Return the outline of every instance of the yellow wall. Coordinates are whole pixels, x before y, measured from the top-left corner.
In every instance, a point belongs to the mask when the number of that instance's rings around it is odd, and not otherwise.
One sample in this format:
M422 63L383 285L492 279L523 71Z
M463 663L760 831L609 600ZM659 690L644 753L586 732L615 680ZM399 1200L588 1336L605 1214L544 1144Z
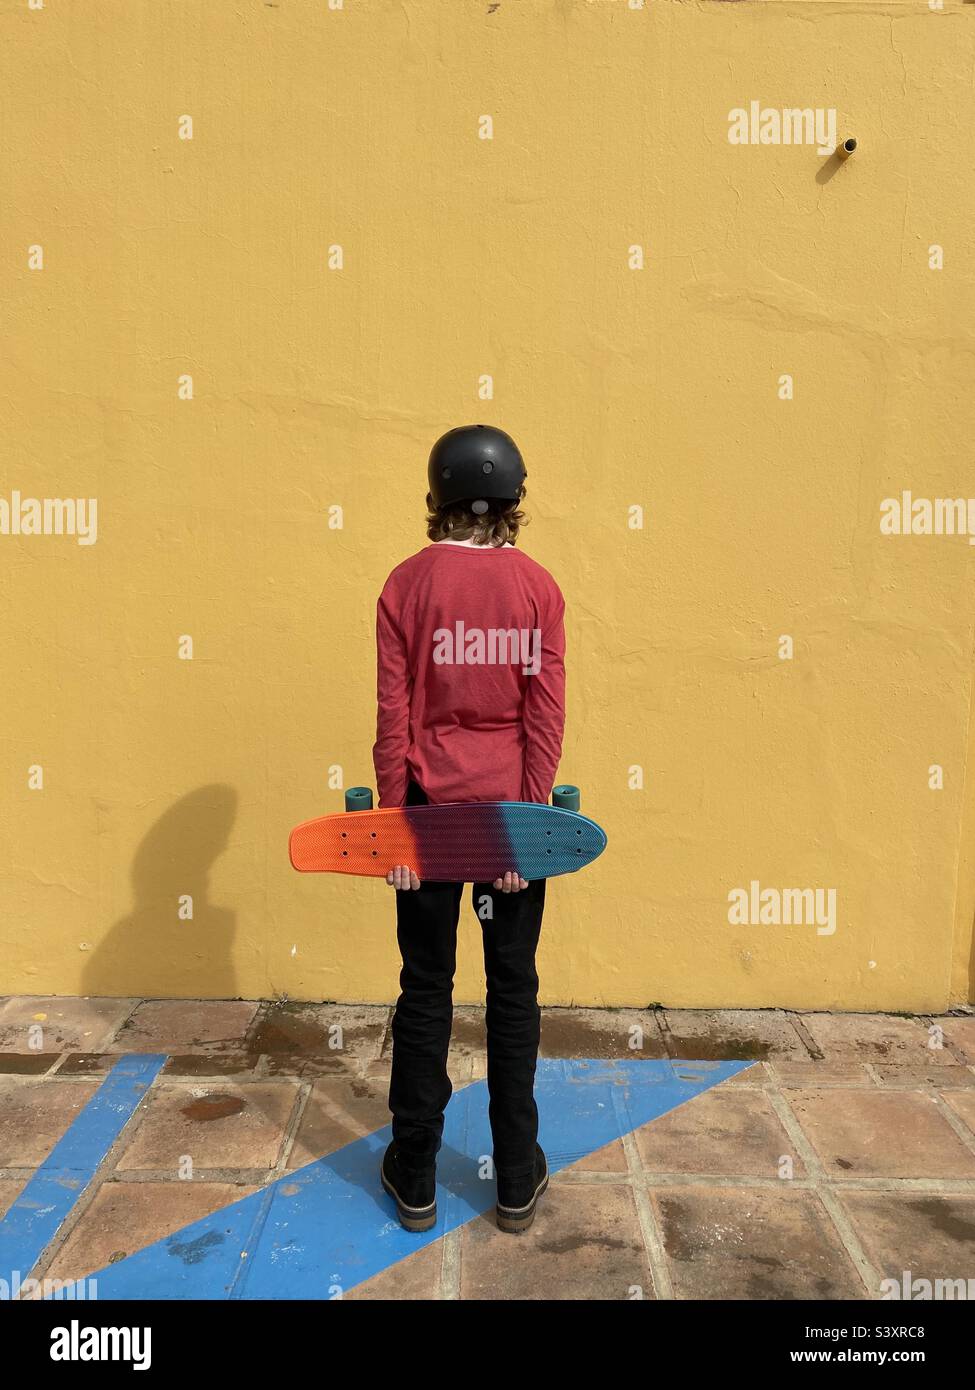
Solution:
M3 55L0 286L6 332L1 496L98 497L98 541L0 535L4 687L0 947L3 991L389 1000L397 990L392 891L373 881L293 874L285 847L293 823L342 806L326 775L339 764L347 784L372 781L374 599L389 568L421 545L425 455L443 429L475 419L502 424L521 443L530 471L528 551L557 575L568 602L569 715L561 777L578 783L611 844L591 870L551 884L540 962L544 1002L935 1010L968 997L975 889L975 766L971 766L975 549L962 537L880 535L880 501L907 488L917 497L973 497L973 6L912 3L586 3L582 0L355 0L233 4L228 0L0 0ZM861 148L842 168L807 146L729 144L728 112L755 99L765 107L832 107ZM837 889L837 928L729 925L727 893L749 884ZM480 998L479 929L466 911L456 998ZM177 919L178 895L194 895L194 920ZM777 398L781 375L794 375L795 400ZM180 374L193 375L194 399L177 399ZM794 660L779 659L780 634L794 638ZM944 246L944 269L929 269L930 245ZM944 766L944 790L928 788L933 763ZM43 790L28 789L30 766L43 766Z

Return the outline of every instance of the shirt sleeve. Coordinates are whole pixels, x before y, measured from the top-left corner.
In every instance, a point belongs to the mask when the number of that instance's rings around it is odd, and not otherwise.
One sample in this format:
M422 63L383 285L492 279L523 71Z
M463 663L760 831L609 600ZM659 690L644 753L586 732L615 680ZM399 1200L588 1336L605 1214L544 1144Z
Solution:
M373 750L373 757L380 808L404 805L408 786L407 753L409 742L409 719L413 680L410 672L406 644L387 585L378 599L376 629L377 651L377 735Z
M522 786L522 801L546 804L552 790L561 755L565 718L565 669L564 598L558 592L556 605L541 636L541 658L538 673L529 676L523 707L523 721L526 737Z

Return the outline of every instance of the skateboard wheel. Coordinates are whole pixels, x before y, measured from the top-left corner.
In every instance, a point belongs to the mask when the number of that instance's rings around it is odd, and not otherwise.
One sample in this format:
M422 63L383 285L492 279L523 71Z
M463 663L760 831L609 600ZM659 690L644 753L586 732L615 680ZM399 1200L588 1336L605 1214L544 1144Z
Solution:
M373 809L373 796L372 789L368 787L353 787L347 789L345 793L345 808L347 812Z
M552 794L552 803L555 807L575 812L580 812L580 791L578 787L570 785L559 785L554 788Z

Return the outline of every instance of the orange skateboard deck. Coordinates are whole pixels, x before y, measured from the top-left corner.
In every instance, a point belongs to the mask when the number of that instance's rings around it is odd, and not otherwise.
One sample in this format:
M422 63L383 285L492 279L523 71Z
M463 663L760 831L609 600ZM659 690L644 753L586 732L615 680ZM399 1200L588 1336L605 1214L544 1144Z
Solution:
M606 846L606 834L596 823L574 811L536 803L502 802L498 803L457 803L352 811L322 817L300 824L290 833L289 850L292 867L303 872L330 872L383 878L397 865L408 866L425 882L490 882L510 871L529 881L575 872L596 859Z

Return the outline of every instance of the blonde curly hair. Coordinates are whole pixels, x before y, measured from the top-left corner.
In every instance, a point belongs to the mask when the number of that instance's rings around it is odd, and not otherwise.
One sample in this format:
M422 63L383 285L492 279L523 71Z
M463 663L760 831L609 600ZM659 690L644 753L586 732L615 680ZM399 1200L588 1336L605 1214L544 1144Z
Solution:
M426 500L428 515L426 521L428 538L434 542L446 540L460 541L472 539L476 545L499 546L508 543L515 545L521 528L528 523L528 518L520 508L525 495L525 488L521 487L519 499L512 501L492 500L488 502L488 510L480 515L474 513L469 502L454 503L442 508L434 508L432 496L428 493Z

